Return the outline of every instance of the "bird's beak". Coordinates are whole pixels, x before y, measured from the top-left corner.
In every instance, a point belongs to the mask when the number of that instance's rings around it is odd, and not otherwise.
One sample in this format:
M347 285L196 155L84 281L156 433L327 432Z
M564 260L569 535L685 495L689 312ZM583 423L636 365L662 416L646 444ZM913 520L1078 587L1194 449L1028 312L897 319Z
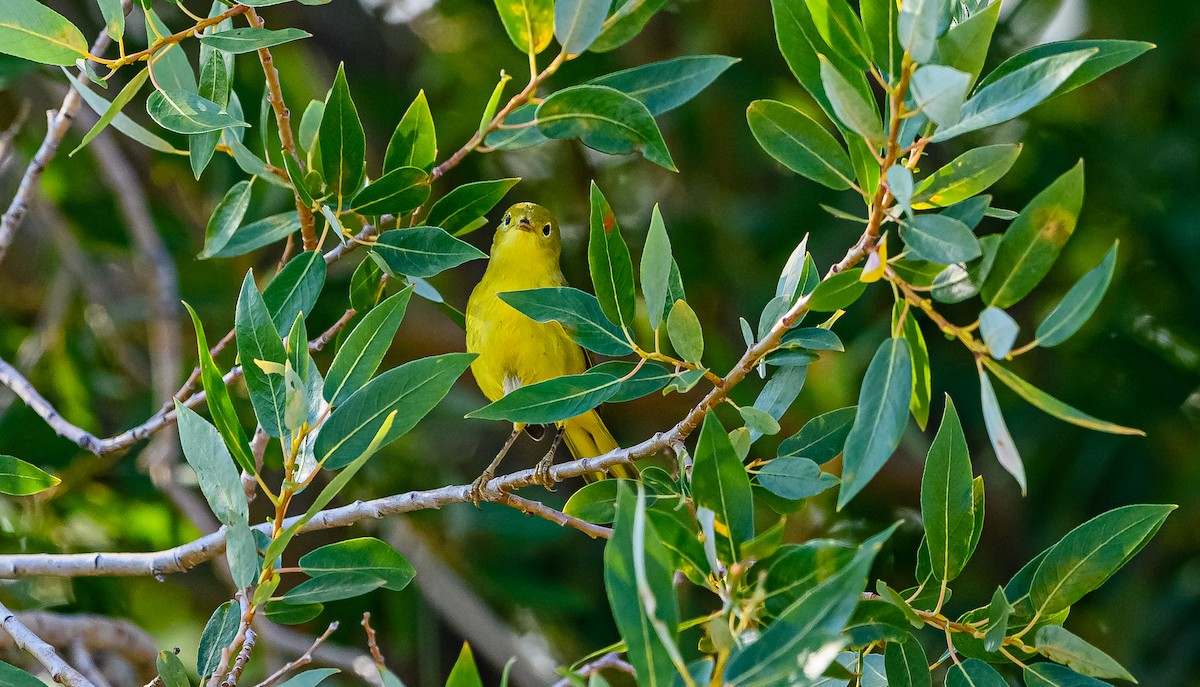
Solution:
M521 218L518 222L516 229L531 233L534 232L534 228L532 224L528 218Z

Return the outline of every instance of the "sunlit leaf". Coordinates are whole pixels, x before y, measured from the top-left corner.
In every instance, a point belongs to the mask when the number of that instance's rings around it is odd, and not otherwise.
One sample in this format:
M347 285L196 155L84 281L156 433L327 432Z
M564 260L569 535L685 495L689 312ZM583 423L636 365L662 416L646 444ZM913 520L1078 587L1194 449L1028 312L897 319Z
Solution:
M998 144L969 150L921 181L914 194L914 205L918 210L936 206L949 206L972 197L988 188L1005 175L1014 164L1022 149L1021 144Z
M34 0L1 0L0 5L0 52L43 64L71 66L79 59L88 56L88 45L81 31L64 17L48 7Z
M1087 60L1053 91L1051 97L1066 93L1090 82L1111 70L1129 62L1155 46L1145 41L1109 40L1077 40L1046 43L1036 46L1011 57L1001 64L980 83L982 87L1041 59L1056 55L1084 50L1094 51Z
M312 34L297 28L287 28L275 30L252 27L225 30L200 36L201 43L218 50L222 50L234 54L240 54L255 51L259 49L272 47L285 43L310 37Z
M789 105L774 100L756 100L747 108L747 120L751 131L762 148L772 157L793 171L835 190L843 190L850 187L854 171L849 157L837 140L820 125L803 113Z
M690 100L739 60L735 58L721 55L696 55L682 57L651 63L609 74L590 80L588 84L606 86L616 89L643 103L652 115L657 116L672 110ZM627 5L642 4L657 0L628 0Z
M425 278L430 277L469 261L486 257L486 255L471 245L452 236L441 228L434 226L422 226L386 231L380 234L372 248L373 252L380 256L392 271L399 274Z
M0 493L17 496L23 496L35 494L60 483L58 478L27 462L10 455L0 454Z
M588 253L588 263L597 299L605 315L620 326L633 328L635 312L635 291L631 256L613 211L594 180L590 187L590 211Z
M410 166L428 170L436 159L437 148L435 127L425 94L422 89L404 114L393 133L386 150L383 167L385 174L401 167Z
M382 361L404 317L413 287L408 287L390 297L370 310L344 340L328 370L324 386L324 398L335 407L340 406L352 394L368 382Z
M1019 332L1019 326L1014 319L1003 310L990 305L979 315L979 327L981 336L992 358L996 360L1003 360L1010 352Z
M547 137L560 139L577 138L585 145L598 151L610 154L624 154L640 151L646 159L672 171L677 171L658 126L649 110L638 100L609 86L579 85L560 90L550 95L538 106L536 118L538 128Z
M415 167L398 167L385 174L356 193L349 203L350 210L366 215L375 216L386 214L401 215L411 212L425 202L430 194L429 176L422 169Z
M667 330L672 347L688 362L699 363L703 357L704 345L703 332L699 321L694 311L684 300L678 300L672 307L667 318Z
M952 399L947 394L944 414L936 436L926 457L920 492L922 520L933 571L937 579L948 582L956 578L965 566L970 556L970 543L974 521L971 509L972 501L972 479L971 464L965 435Z
M494 0L497 10L509 38L518 49L526 53L538 54L548 46L554 35L554 0Z
M220 434L215 427L184 405L176 401L175 406L182 450L188 463L196 473L201 491L217 519L230 527L235 523L245 524L248 518L248 505L235 464Z
M310 313L325 283L326 265L323 254L319 251L305 251L292 258L276 275L264 290L262 296L273 322L278 330L289 328L299 314L306 318Z
M319 127L318 142L320 149L322 174L332 193L340 197L349 197L357 191L364 178L366 149L365 134L347 82L344 66L340 64L333 84L326 97Z

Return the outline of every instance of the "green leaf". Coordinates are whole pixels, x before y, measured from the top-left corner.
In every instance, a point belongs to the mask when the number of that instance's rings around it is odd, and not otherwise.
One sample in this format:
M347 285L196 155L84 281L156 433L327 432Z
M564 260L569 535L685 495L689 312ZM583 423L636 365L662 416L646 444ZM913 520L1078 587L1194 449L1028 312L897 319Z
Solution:
M646 159L671 171L677 171L658 126L649 110L639 101L611 87L594 85L579 85L560 90L545 98L537 108L536 119L539 130L548 138L563 139L577 138L586 146L607 154L627 154L639 150Z
M323 425L314 445L314 454L330 471L345 467L357 458L373 443L383 446L403 436L445 397L453 383L466 369L475 356L467 353L452 353L411 361L381 374L355 392L331 413ZM375 437L393 411L396 416L387 432L375 443Z
M914 258L942 264L950 264L969 261L982 255L982 250L977 239L965 223L951 217L935 214L921 214L902 224L900 233L906 245L906 252Z
M969 74L971 84L977 80L983 68L994 30L998 21L1000 10L1000 3L991 3L975 12L971 16L951 27L937 42L937 62Z
M31 464L10 455L0 454L0 493L17 496L23 496L35 494L60 483L60 479Z
M807 365L785 366L772 374L754 402L754 407L766 412L777 420L781 418L800 393L807 375ZM757 440L758 434L752 430L751 439Z
M88 55L88 45L81 31L64 17L48 7L33 0L0 0L0 52L43 64L70 66Z
M575 417L596 407L616 393L620 386L620 378L609 374L588 371L580 374L557 377L533 384L518 387L493 403L471 412L465 417L493 420L507 420L515 423L538 424L549 424Z
M330 191L339 197L350 197L359 189L365 174L365 159L366 151L365 134L349 89L343 64L340 64L333 84L326 97L319 129L318 140L321 156L321 171Z
M932 61L937 45L937 40L950 25L950 0L902 0L900 14L897 20L897 28L899 43L919 65Z
M992 268L982 286L981 292L985 303L1006 309L1028 294L1046 275L1075 228L1083 200L1084 186L1083 164L1081 160L1077 165L1057 179L1030 202L1004 233Z
M1046 43L1022 52L1008 59L987 76L980 85L980 88L1044 58L1079 51L1093 51L1087 60L1053 91L1049 98L1066 93L1090 82L1109 71L1125 64L1153 48L1154 44L1138 41L1114 40L1075 40Z
M236 28L200 36L199 40L203 44L213 48L235 54L242 54L310 37L310 33L297 28L288 28L276 30L270 30L262 28Z
M1069 667L1080 674L1096 678L1118 679L1136 682L1133 676L1115 660L1099 649L1058 625L1047 625L1038 629L1035 640L1037 651L1051 660Z
M643 103L653 116L658 116L674 109L690 100L712 83L739 59L720 55L687 56L651 63L609 74L590 80L586 84L612 87ZM645 0L631 0L626 4L645 3Z
M1052 547L1038 566L1030 584L1029 596L1035 612L1045 617L1071 606L1088 593L1099 587L1146 545L1176 506L1147 504L1121 507L1097 516L1072 530Z
M235 523L245 523L248 518L248 505L235 464L219 432L208 422L177 400L175 406L182 449L188 463L196 473L202 493L217 519L230 527Z
M889 78L898 72L903 50L899 43L897 27L899 8L894 0L859 0L859 10L866 35L872 51L872 61L879 66L883 74Z
M892 319L892 331L899 331L908 344L911 353L913 372L913 388L910 403L910 410L919 427L924 430L928 421L931 402L931 370L927 345L915 313L910 311L905 314L905 304L898 302L893 306ZM903 322L898 321L903 316Z
M972 197L990 187L1010 170L1022 150L1022 144L998 144L969 150L921 181L916 190L913 201L916 208L921 209L938 206L949 206Z
M317 668L298 673L281 684L280 687L316 687L329 677L341 671L335 668ZM306 3L302 0L302 4L317 4L315 3Z
M914 187L912 172L901 164L895 164L886 170L886 179L889 190L899 206L904 210L911 219L912 213L911 201Z
M1048 56L1034 61L992 82L982 84L975 93L962 107L960 120L953 126L940 130L931 138L932 142L945 141L958 135L1004 122L1019 116L1041 103L1063 84L1078 68L1096 53L1096 49L1087 49Z
M677 300L673 306L667 318L667 332L673 348L688 362L699 363L703 355L704 345L703 332L696 314L684 300Z
M145 83L149 75L149 69L143 69L138 71L113 99L90 130L86 133L79 144L69 155L73 155L93 140L101 131L114 122L126 104L135 97Z
M221 248L207 257L219 258L236 257L283 239L299 230L300 222L296 210L290 210L258 220L238 227Z
M160 90L188 92L194 94L198 93L196 80L190 61L183 49L177 43L167 45L155 53L153 66L156 88ZM173 33L147 3L142 6L145 17L146 35L167 36Z
M821 281L812 292L809 301L809 310L816 312L832 312L847 307L858 299L866 289L867 284L858 280L862 272L861 268L853 268L833 275Z
M202 55L200 64L201 68L198 94L222 108L228 109L231 95L231 70L232 56L225 52L213 49L205 49L206 57ZM189 162L195 177L198 180L209 163L222 136L222 132L212 131L189 136Z
M449 233L459 235L464 234L478 227L475 223L494 207L520 179L516 177L470 183L457 187L434 203L425 219L427 224L442 228Z
M430 277L469 261L487 257L483 253L469 244L452 236L442 229L433 225L383 231L372 248L373 252L379 255L394 273L424 278Z
M305 604L322 603L351 598L365 594L384 585L385 581L374 574L358 572L347 572L335 574L321 575L300 583L283 595L282 601L292 604Z
M11 687L45 687L45 683L39 679L28 673L4 662L0 660L0 682Z
M758 472L758 481L765 489L782 498L790 500L806 499L821 493L836 485L839 481L834 475L821 471L817 463L807 458L791 456L781 456L766 463Z
M163 684L167 687L191 687L184 665L175 653L166 650L159 652L156 661L156 668Z
M970 543L974 522L972 511L972 471L965 435L952 400L947 394L945 409L940 427L927 455L921 485L921 514L933 571L938 580L947 582L955 579L965 566L970 556Z
M537 322L559 321L571 338L585 348L601 355L620 356L633 352L631 346L619 329L606 318L594 296L570 287L552 287L501 293L500 299Z
M816 327L789 330L783 337L780 343L780 348L799 348L817 351L844 351L844 347L837 334L828 329Z
M910 633L906 633L902 641L890 641L886 644L884 657L888 686L893 687L931 687L932 683L930 675L928 659L919 641Z
M306 318L311 311L325 283L326 265L323 255L320 251L305 251L292 258L267 286L263 293L263 298L277 330L283 330L296 320L297 314Z
M425 94L422 89L405 112L392 135L385 153L383 168L385 174L401 167L416 167L428 171L436 160L437 148L435 126ZM540 0L515 0L517 1L536 2Z
M946 687L1009 687L1007 683L997 670L987 663L978 659L968 658L960 664L952 665L947 673L945 683Z
M649 322L653 330L657 330L663 319L670 288L671 269L674 264L671 245L658 205L655 204L642 254L640 267L641 281Z
M219 105L192 92L172 90L170 91L156 90L147 98L147 110L151 117L163 128L182 134L198 134L220 130L232 127L246 127L247 123L228 114Z
M636 488L632 480L620 479L605 479L587 484L570 496L563 508L563 513L594 524L608 524L613 522L616 517L616 506L620 488L632 489Z
M383 541L372 537L362 537L338 542L321 547L306 554L299 559L299 565L307 575L314 577L329 575L364 573L376 576L385 581L383 587L392 591L399 591L406 587L415 576L415 571L404 557Z
M254 535L245 521L236 521L228 525L226 536L226 544L225 555L231 571L231 576L236 587L241 590L249 589L259 578L261 571L261 563L257 553Z
M940 127L950 127L959 121L961 110L969 88L973 80L970 74L942 65L931 64L920 67L913 75L911 82L912 95L920 111Z
M599 36L603 29L608 10L611 4L610 0L557 0L554 4L554 34L566 55L576 55L585 52Z
M1006 385L1024 399L1045 412L1063 421L1092 430L1115 434L1145 436L1142 430L1122 426L1095 418L1072 407L1038 389L994 361L982 359L984 366Z
M830 461L842 452L847 437L853 424L858 407L852 406L827 412L810 419L798 432L779 443L779 457L797 456L808 458L819 464Z
M845 0L806 0L806 4L813 23L824 41L838 54L861 70L868 70L871 60L869 42L862 24Z
M759 144L769 155L794 172L835 190L850 189L854 172L849 156L835 138L819 124L802 112L786 104L771 100L756 100L747 108L747 120L752 133Z
M125 28L125 14L121 0L98 0L98 4L105 22L106 33L113 42L121 40L123 36Z
M168 142L135 122L127 116L119 112L119 107L113 117L111 123L113 127L130 138L153 150L170 154L185 155L187 151L178 150ZM106 99L92 91L88 86L77 79L64 69L64 74L72 85L81 95L90 108L101 117L107 114L113 107Z
M676 627L679 621L679 614L673 582L673 571L667 551L655 525L648 521L642 496L637 496L629 489L618 489L617 515L612 535L604 548L604 582L614 621L627 647L627 658L637 671L639 684L648 687L669 687L676 675L669 651L674 649ZM656 627L656 623L673 645L669 650Z
M857 415L846 441L841 486L837 506L839 511L862 489L886 462L897 447L908 418L908 409L912 386L912 370L909 347L905 340L892 338L881 344L867 369L860 392Z
M711 413L705 416L697 445L692 473L692 495L697 507L707 508L715 513L718 533L722 535L718 550L719 555L726 563L731 564L740 560L738 553L740 546L754 537L754 523L753 500L749 478L729 439L728 434L718 419Z
M676 377L675 371L661 364L651 362L638 364L620 360L613 360L594 366L587 371L591 372L611 374L623 380L618 386L616 393L606 401L609 403L618 403L632 400L660 390Z
M417 167L398 167L361 189L351 200L349 204L351 210L365 215L376 216L385 214L402 215L413 211L427 200L430 194L430 180L425 171Z
M820 63L820 71L823 87L838 120L852 131L858 134L874 145L882 145L887 139L882 126L878 109L875 103L866 99L841 73L824 55L819 55Z
M1026 479L1023 463L1002 414L989 377L982 369L979 373L981 392L981 405L988 436L998 461L1004 469L1012 475L1021 488L1023 496L1026 492Z
M515 109L505 118L505 124L515 128L498 129L492 132L486 137L484 144L496 150L517 150L544 143L548 140L535 125L537 105L533 104L526 104ZM530 126L516 126L526 124Z
M761 409L750 406L743 406L738 408L739 414L741 415L746 427L754 432L758 435L773 435L778 433L780 429L777 419L767 412Z
M549 44L554 35L554 0L494 0L497 10L509 38L518 49L526 53L537 54L543 51Z
M589 48L593 52L605 52L613 50L627 43L639 34L650 19L666 4L668 0L624 0L605 21L600 35Z
M459 655L446 681L446 687L483 687L481 679L472 653L469 644L464 643Z
M265 609L266 617L273 622L286 625L299 624L305 623L317 617L324 609L323 604L291 604L277 600L267 602Z
M185 302L184 306L188 310L196 333L201 380L206 396L206 402L214 423L231 452L234 459L241 468L251 474L256 474L255 461L250 451L248 441L233 406L231 397L223 379L223 375L211 356L201 320L192 307Z
M1007 627L1011 611L1011 607L1006 598L1002 587L998 587L994 593L988 608L988 624L983 646L986 652L995 652L999 650L1007 634Z
M1026 667L1022 673L1027 687L1107 687L1108 683L1092 678L1080 675L1067 667L1049 662L1039 662Z
M241 616L240 607L234 599L220 605L213 613L205 626L200 639L197 660L197 672L202 679L212 674L218 665L221 657L221 651L233 641L239 628Z
M1063 342L1075 333L1090 317L1104 296L1111 282L1115 267L1117 251L1119 242L1114 242L1113 246L1108 252L1101 263L1082 277L1040 323L1036 331L1036 338L1040 346L1051 347Z
M633 328L635 314L635 291L631 256L613 212L594 180L590 187L590 228L588 248L588 260L591 277L601 309L608 318L624 328Z
M933 280L931 292L935 300L948 303L957 303L969 299L978 293L982 283L990 273L1002 236L997 234L985 235L978 240L983 255L965 265L959 264L946 266Z
M849 561L781 612L774 623L766 629L754 643L735 649L729 659L725 683L742 687L764 687L787 683L787 676L795 672L810 655L829 643L839 641L839 635L850 617L866 585L868 573L875 557L897 526L892 526L864 542Z
M255 413L260 423L270 437L283 437L286 429L284 421L286 401L286 387L284 375L267 374L254 361L274 362L283 365L287 358L286 351L266 305L255 284L252 272L248 272L243 282L235 313L235 334L239 357L243 363L243 373Z
M368 382L382 361L403 319L413 290L410 286L390 297L369 311L344 340L328 370L324 386L324 397L334 407L340 406L355 392Z
M1003 310L990 305L979 315L979 326L981 336L992 358L996 360L1003 360L1010 352L1019 332L1019 326L1014 319Z

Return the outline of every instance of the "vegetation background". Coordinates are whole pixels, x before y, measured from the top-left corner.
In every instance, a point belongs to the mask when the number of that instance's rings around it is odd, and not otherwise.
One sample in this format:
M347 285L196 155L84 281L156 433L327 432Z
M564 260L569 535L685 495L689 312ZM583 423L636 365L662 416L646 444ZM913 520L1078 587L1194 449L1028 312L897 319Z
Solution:
M1095 433L1058 422L1002 390L999 395L1030 474L1028 497L995 465L975 403L959 403L977 469L987 476L988 519L979 552L958 586L975 601L1077 523L1115 506L1143 501L1181 505L1152 544L1112 581L1073 610L1077 631L1151 685L1195 685L1200 669L1200 351L1200 272L1193 267L1200 248L1200 74L1194 64L1200 37L1200 3L1152 0L1008 0L987 69L1035 41L1079 37L1147 39L1159 48L1090 85L1040 107L1019 121L972 135L973 143L1025 141L1014 170L992 190L1000 207L1017 209L1082 155L1087 161L1087 193L1081 226L1046 285L1017 308L1035 322L1117 237L1123 244L1113 286L1091 322L1064 346L1024 357L1017 369L1049 392L1100 417L1147 430L1147 439ZM567 141L520 152L470 156L443 184L513 175L524 178L506 200L532 200L552 208L563 222L564 270L573 284L586 285L586 195L589 178L599 182L633 245L641 245L653 203L661 203L691 301L710 330L710 362L723 370L740 351L737 315L756 312L771 295L776 272L805 231L819 265L838 258L853 229L819 209L826 202L855 213L851 200L783 170L756 146L745 123L745 106L758 97L809 106L776 49L768 2L682 0L670 4L633 43L613 53L587 55L565 66L558 79L567 84L636 64L686 54L726 54L742 59L691 103L659 120L681 174L631 159L600 156ZM441 685L464 635L474 643L519 637L526 653L568 661L616 639L601 580L601 542L503 507L459 505L377 525L409 557L422 548L442 565L420 571L414 586L334 604L317 623L344 620L331 642L362 648L358 616L370 609L388 660L409 686ZM135 249L92 153L57 158L44 177L44 194L0 271L0 356L23 362L28 377L76 424L105 436L139 422L158 407L144 360L147 300L137 280ZM340 0L317 8L292 4L262 11L268 27L286 22L314 33L313 38L274 49L293 113L323 94L342 60L368 135L369 156L379 160L395 122L421 87L430 99L443 155L469 138L500 68L519 75L528 67L509 42L489 0ZM0 500L0 550L153 550L192 539L198 532L157 493L133 456L97 459L58 437L12 395L0 388L0 452L25 456L77 485L46 499ZM211 333L229 327L241 277L256 258L196 261L207 215L238 173L231 160L219 157L198 185L185 162L129 146L158 227L179 271L181 296L196 307ZM166 641L193 648L210 610L229 595L210 564L182 577L25 582L0 588L0 595L58 610L125 616ZM352 489L361 498L471 481L509 432L505 424L461 419L484 400L467 375L419 428L371 462ZM921 460L929 439L911 429L898 454L844 514L833 514L832 491L790 522L789 541L839 532L869 533L918 508ZM785 437L816 413L854 403L862 370L886 326L890 302L877 286L840 327L848 352L812 366L804 393L783 422ZM430 304L415 298L387 364L463 348L462 332ZM0 129L26 107L32 122L61 100L63 81L32 74L0 55ZM609 409L606 416L620 441L636 441L677 420L691 397L651 397ZM947 344L933 353L935 389L971 399L979 384L970 358ZM313 331L339 317L355 260L337 264L311 321ZM16 136L11 164L0 163L0 197L8 197L42 134L35 125ZM434 280L449 301L461 307L484 266L476 261ZM463 580L502 623L491 626L471 606L447 608L448 587ZM93 3L51 3L89 34L102 24ZM257 64L240 61L238 90L262 88ZM885 551L915 551L921 530L903 528ZM512 463L530 465L544 450L530 442L519 446ZM898 581L911 573L911 559L880 559ZM187 365L194 363L190 324L179 318ZM309 534L301 544L314 547L348 533ZM941 146L926 166L948 162L954 146ZM292 202L275 188L261 189L278 208ZM492 232L485 229L469 239L484 250ZM749 383L734 398L749 401L757 390ZM75 147L83 128L68 134L64 150ZM553 498L563 503L575 485L564 485ZM927 329L931 349L947 343Z

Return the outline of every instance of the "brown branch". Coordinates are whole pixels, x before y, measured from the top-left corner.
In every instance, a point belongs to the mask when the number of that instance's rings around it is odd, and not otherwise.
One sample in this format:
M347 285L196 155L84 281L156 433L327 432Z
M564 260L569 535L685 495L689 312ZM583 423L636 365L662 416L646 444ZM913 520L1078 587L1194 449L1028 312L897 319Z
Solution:
M241 649L238 654L223 685L225 687L236 687L237 683L241 676L245 666L255 645L257 636L253 629L247 628L245 634Z
M379 648L377 642L377 634L370 622L370 611L364 613L360 624L364 629L366 636L369 652L377 667L382 670L386 667L386 661Z
M39 637L23 624L12 611L0 603L0 623L12 638L15 644L33 657L47 670L54 681L67 687L95 687L95 685L77 670L68 664L60 657L52 646Z
M255 687L271 687L296 669L310 663L313 659L313 654L328 638L339 627L339 623L335 621L329 625L323 634L316 638L306 652L296 659L288 663L259 683Z
M494 502L514 508L528 515L536 515L562 526L575 528L594 539L598 538L609 539L612 533L612 528L596 525L566 514L537 501L528 499L509 493L502 493Z

